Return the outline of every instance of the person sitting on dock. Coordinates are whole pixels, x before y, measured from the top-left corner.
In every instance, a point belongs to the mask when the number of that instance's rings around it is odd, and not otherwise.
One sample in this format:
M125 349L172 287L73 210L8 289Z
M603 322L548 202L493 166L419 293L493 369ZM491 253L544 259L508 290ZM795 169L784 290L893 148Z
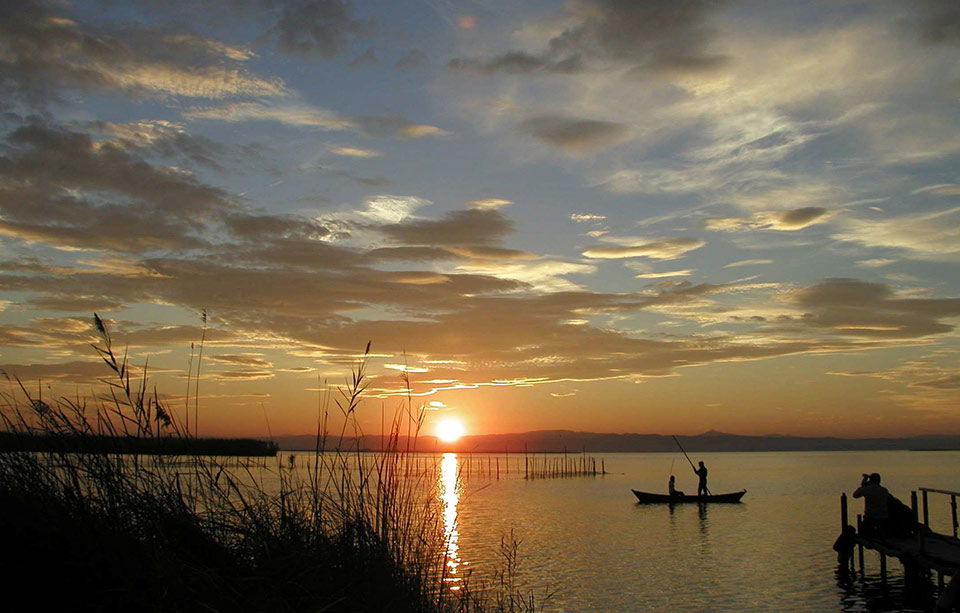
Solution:
M888 490L880 485L881 479L879 473L872 473L868 475L864 473L860 486L853 493L854 498L864 498L864 513L862 531L865 536L879 537L885 535L889 516L888 511Z
M698 461L699 468L694 470L695 474L699 477L698 490L698 496L705 496L710 494L707 485L707 477L708 471L703 461Z
M668 488L669 495L673 497L681 497L685 496L684 492L675 489L675 476L671 475L669 479Z
M837 560L841 571L846 572L847 568L852 568L852 561L853 553L856 542L856 528L848 524L843 529L841 534L834 543L833 548L837 553Z

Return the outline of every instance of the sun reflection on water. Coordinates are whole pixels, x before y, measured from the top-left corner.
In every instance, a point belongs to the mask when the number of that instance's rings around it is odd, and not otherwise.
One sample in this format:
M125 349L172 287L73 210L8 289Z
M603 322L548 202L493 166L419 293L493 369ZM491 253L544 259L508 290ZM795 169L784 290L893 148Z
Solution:
M457 457L455 453L444 453L441 461L438 485L440 500L443 506L443 519L446 548L444 555L444 582L449 585L451 590L459 590L462 580L459 571L462 562L459 553L458 506L461 490Z

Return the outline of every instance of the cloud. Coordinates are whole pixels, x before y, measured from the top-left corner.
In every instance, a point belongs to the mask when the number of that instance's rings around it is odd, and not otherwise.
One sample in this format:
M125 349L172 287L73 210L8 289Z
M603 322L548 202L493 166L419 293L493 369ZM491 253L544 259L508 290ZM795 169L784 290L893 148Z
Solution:
M931 193L948 196L953 195L960 195L960 186L952 183L945 183L925 186L915 189L909 193L911 196L924 193Z
M737 231L758 230L796 231L826 221L832 214L830 210L820 207L804 207L802 208L780 211L767 211L758 213L749 218L708 218L704 220L704 226L710 230L733 232Z
M783 316L778 321L785 325L813 328L832 334L879 338L919 338L951 332L955 326L942 320L960 316L960 299L906 298L897 297L889 285L850 279L835 278L825 280L817 284L790 293L790 301L804 312L799 316Z
M459 256L470 258L492 260L527 260L538 259L537 255L526 251L496 247L473 245L474 246L452 247L447 247L445 250L450 253Z
M376 222L387 224L398 224L411 215L418 209L431 204L429 201L416 197L389 195L379 195L368 199L365 203L365 209L360 215L366 219Z
M126 123L117 123L94 121L82 128L98 139L98 147L107 142L112 145L151 158L170 158L185 165L195 164L219 171L224 171L221 160L230 156L231 152L229 148L210 139L189 134L182 124L161 120L144 120Z
M353 69L358 69L371 66L375 66L380 63L372 47L370 47L362 54L349 62L348 66Z
M541 384L548 381L594 380L664 372L683 366L735 360L751 360L807 352L842 351L885 346L876 329L890 323L879 319L874 306L886 319L906 324L905 335L940 334L952 329L937 321L960 309L958 302L899 298L887 289L853 281L820 284L784 294L796 317L745 319L738 333L647 338L586 323L586 316L620 316L652 310L692 317L717 317L728 309L712 301L721 297L739 299L761 286L667 283L649 286L641 292L606 294L548 284L549 275L581 274L563 263L530 261L527 274L538 273L545 292L529 292L538 278L518 283L501 277L519 271L490 266L488 270L440 274L426 271L374 271L355 261L354 266L327 273L284 265L266 266L265 261L248 255L225 264L208 260L151 260L146 263L162 277L156 279L94 275L81 280L67 272L21 278L15 286L8 274L0 274L2 291L86 291L149 302L192 307L203 305L216 316L217 327L208 328L208 346L221 348L209 352L226 362L248 367L215 374L219 380L252 380L272 375L262 356L222 348L272 342L291 350L324 348L321 356L353 360L358 339L375 339L381 353L406 351L415 364L429 364L432 380L456 381L457 387ZM78 355L87 352L91 329L85 318L37 322L28 329L0 328L3 346L68 347ZM118 321L112 325L115 339L131 346L185 346L201 335L198 326L142 328ZM351 318L350 314L363 305L415 314L413 320L395 316ZM428 393L437 385L413 382L416 393Z
M361 158L374 158L379 157L381 153L375 150L364 148L349 146L337 146L329 148L332 154L343 156Z
M350 120L356 125L359 132L369 136L384 136L401 139L431 137L441 137L450 135L448 131L432 125L417 124L400 116L384 117L355 117Z
M772 264L774 260L766 259L749 259L732 262L723 266L723 268L733 268L745 266L756 265L761 265Z
M628 138L630 133L625 125L612 122L556 115L541 115L526 119L518 125L520 133L531 136L570 155L577 156L585 155L606 149Z
M265 370L245 369L243 370L222 371L210 373L209 376L215 380L226 381L249 381L270 379L276 376L274 370Z
M281 12L274 28L277 36L277 48L286 54L305 55L315 54L327 59L332 59L346 50L353 41L370 35L374 28L374 21L354 18L352 2L341 0L301 0L294 2L278 2Z
M244 240L258 242L266 240L276 241L289 240L283 242L286 247L292 247L290 240L314 240L334 237L334 232L329 228L316 220L292 215L279 215L263 213L252 210L244 210L229 213L224 220L224 224L231 234Z
M577 223L597 222L605 220L607 216L592 214L571 213L570 218L571 220Z
M18 378L22 381L54 381L78 383L97 383L104 375L104 367L101 361L81 361L35 364L0 364L0 372L5 373L12 378Z
M659 272L646 272L635 275L635 278L642 279L657 279L679 277L690 276L693 271L688 269L682 270Z
M362 256L363 261L374 264L381 263L424 262L459 261L474 259L479 260L498 260L502 261L521 260L534 260L540 258L536 254L521 250L510 249L499 247L479 245L462 245L441 247L433 246L411 246L377 247L365 252Z
M397 223L378 226L375 230L397 242L412 245L489 245L498 243L502 238L513 230L513 224L496 209L479 209L476 208L447 212L441 220L407 220Z
M509 52L500 56L486 60L456 58L449 61L448 66L451 70L492 75L498 73L518 75L526 75L536 73L544 73L567 74L579 72L583 67L580 57L575 55L558 60L552 60L542 56L538 56L522 52Z
M904 250L906 256L914 259L952 262L960 259L960 206L947 210L878 218L862 218L847 216L838 221L839 230L832 235L835 239L859 244L868 247Z
M394 65L396 69L405 71L422 69L428 66L429 60L426 54L419 50L414 49L410 51L401 57Z
M52 125L33 123L16 129L8 135L6 155L0 157L0 234L32 241L41 241L58 247L99 248L136 252L163 248L196 248L206 244L205 225L196 220L222 218L236 208L230 196L221 190L200 183L191 176L168 168L151 166L126 147L96 141L87 134Z
M293 103L289 101L272 103L249 101L243 101L215 107L193 107L183 114L189 119L211 119L230 122L261 121L275 121L294 126L311 127L335 131L352 129L356 127L351 120L339 117L336 113L311 105Z
M248 366L264 368L272 368L273 364L270 361L263 359L262 354L213 354L204 357L212 361L244 366Z
M863 260L856 262L856 266L864 268L878 268L897 263L898 260L882 258L872 258L874 259Z
M918 12L920 17L919 30L924 41L932 45L960 45L960 10L955 3L949 0L925 0L921 2L910 3L912 8Z
M483 199L476 199L469 202L470 205L478 208L499 208L511 205L514 202L499 198L485 198Z
M582 275L595 273L596 268L589 265L552 260L543 258L526 261L508 260L504 261L476 260L456 266L458 271L468 273L493 276L497 278L514 280L520 283L524 289L551 292L581 290L580 286L566 279L565 275L578 274Z
M798 230L823 221L830 216L831 212L825 208L819 207L805 207L801 208L784 211L772 211L761 215L761 220L773 229L780 230Z
M670 260L680 258L690 251L700 248L706 244L703 240L687 237L678 237L646 242L624 246L612 247L596 247L588 249L582 252L583 256L594 259L615 259L643 257L659 260Z
M388 273L388 277L389 281L396 283L415 285L427 285L441 283L446 283L450 281L450 277L446 275L437 273L421 271L408 271L404 272Z
M112 307L114 318L169 312L174 321L205 306L211 314L208 354L219 379L244 381L331 364L351 364L367 339L374 339L381 361L398 362L402 350L431 373L414 391L427 394L439 387L513 386L647 376L701 364L948 342L955 334L956 299L904 293L884 284L838 279L792 289L772 284L679 282L694 269L649 270L705 245L699 238L602 238L572 261L534 251L516 234L505 198L474 199L467 210L446 211L472 195L451 193L439 210L420 197L385 194L358 200L355 187L332 177L382 185L386 179L333 169L309 175L331 199L319 217L281 214L294 181L263 196L267 182L246 174L246 196L222 188L236 177L217 174L233 149L189 133L209 129L232 134L245 122L262 119L289 136L297 131L320 156L373 157L379 149L317 142L319 131L404 139L449 135L424 116L355 117L296 98L282 81L254 75L257 46L275 42L288 54L362 59L370 30L349 2L231 0L243 27L224 43L168 21L158 29L113 22L108 30L68 19L67 4L19 4L15 20L0 19L0 70L5 83L23 95L76 101L69 126L40 117L10 133L0 149L0 220L5 236L0 281L8 321L0 326L5 362L25 364L27 376L102 376L102 367L71 367L70 359L89 355L92 332L85 318L59 317L25 321L37 307L71 314ZM902 41L873 3L847 20L825 20L821 4L809 5L809 22L778 20L776 4L722 13L727 3L578 1L568 3L555 19L533 23L510 18L512 46L501 46L487 18L459 39L492 50L485 54L461 53L461 67L509 79L448 76L458 82L468 120L501 128L575 158L602 151L603 156L562 162L565 173L582 168L588 187L676 195L668 198L615 198L651 222L692 225L705 206L734 206L746 212L729 215L734 229L795 230L825 221L864 247L947 253L956 243L954 214L873 215L848 203L928 185L915 199L943 207L955 186L946 183L957 141L942 129L954 107L945 40L926 47ZM198 326L148 326L118 320L113 325L116 341L183 367L185 347L201 336ZM594 291L598 258L648 266L615 270L644 279L638 291ZM919 390L952 391L954 372L926 372L911 379ZM128 5L131 23L158 23L157 2ZM193 18L213 11L194 3L176 18L213 32L223 25ZM274 368L264 347L281 348L311 365ZM122 104L100 116L101 95L116 103L117 94L150 99L150 104ZM165 118L121 123L109 115L113 111ZM384 38L375 48L381 59L401 56ZM573 223L610 222L601 215L578 213ZM884 252L857 255L863 263L892 257ZM247 45L235 36L269 29ZM39 357L61 363L31 371ZM496 181L474 193L498 196ZM582 199L579 210L612 205ZM756 259L730 263L729 268L771 262ZM412 54L406 67L412 69L427 56ZM377 385L388 391L396 376Z
M153 30L131 24L110 34L62 15L59 4L22 1L5 2L0 10L0 90L7 95L35 103L58 99L65 90L93 91L112 90L135 96L172 96L217 99L233 96L275 96L284 93L282 81L259 78L241 69L238 65L251 56L248 50L205 38L187 31Z
M716 69L726 63L726 58L708 50L714 34L707 21L713 5L695 0L634 2L613 0L581 0L565 4L563 13L556 18L558 32L546 42L542 50L510 52L486 59L458 58L449 63L451 69L488 73L527 74L542 73L573 74L588 70L607 68L611 65L628 68L638 74L682 73L697 73Z
M960 389L960 374L954 374L930 380L922 381L911 384L911 387L918 387L935 389L940 390L947 390Z
M921 166L940 177L960 147L957 137L934 135L952 122L956 86L943 77L956 61L947 46L925 47L905 36L901 22L915 8L876 3L849 19L838 20L830 3L811 3L806 19L798 21L773 3L745 11L732 3L683 3L674 11L660 3L574 2L552 20L511 21L508 27L485 38L486 53L470 50L458 54L466 66L489 73L507 74L506 60L513 60L510 78L457 80L469 90L454 101L479 128L514 137L518 123L535 116L586 117L630 127L628 138L579 168L586 183L619 193L687 195L702 202L723 202L754 212L829 206L830 202L875 198L886 185L913 184ZM613 52L618 37L593 42L606 25L617 24L630 33L632 4L651 12L645 27L661 26L664 32L622 43L626 51ZM581 49L578 69L565 75L547 74L551 62L563 61L574 48ZM772 229L796 229L800 222L776 217L762 221ZM665 61L666 56L683 57L689 51L702 62ZM685 35L698 29L704 36L688 40ZM689 23L673 24L682 13Z
M330 170L325 173L331 176L346 178L351 180L360 185L372 187L386 187L394 183L391 179L380 176L367 176L359 175L349 171L343 170Z
M362 135L404 139L446 136L450 133L436 126L418 124L399 116L381 117L343 117L336 113L313 105L286 100L273 102L245 101L218 106L194 107L185 112L184 116L189 119L209 119L230 122L263 121L274 121L296 127L309 127L330 131L352 131Z

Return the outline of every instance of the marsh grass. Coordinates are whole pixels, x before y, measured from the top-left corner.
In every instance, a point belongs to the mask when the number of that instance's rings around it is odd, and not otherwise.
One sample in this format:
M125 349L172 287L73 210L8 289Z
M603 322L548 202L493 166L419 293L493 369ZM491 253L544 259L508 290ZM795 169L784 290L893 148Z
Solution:
M15 378L0 396L0 418L7 433L40 434L65 445L43 453L0 452L0 524L5 540L0 571L10 599L18 592L37 610L130 611L516 611L536 609L532 596L523 596L515 585L517 541L512 538L501 543L507 565L484 584L465 582L456 593L444 587L446 539L432 490L431 471L411 470L410 451L398 442L418 433L425 413L413 405L411 395L388 421L388 448L373 455L342 448L350 435L357 441L362 434L356 418L367 382L365 352L345 386L324 394L318 405L316 447L306 471L287 469L279 456L269 469L258 463L230 464L216 458L111 453L106 448L77 454L76 439L108 436L138 439L189 438L193 436L148 384L147 365L134 375L126 354L118 358L107 325L95 315L100 343L94 347L110 374L105 393L88 398L44 400ZM328 449L331 397L342 420L334 452ZM198 423L197 394L194 390L193 431ZM189 382L184 421L190 417Z

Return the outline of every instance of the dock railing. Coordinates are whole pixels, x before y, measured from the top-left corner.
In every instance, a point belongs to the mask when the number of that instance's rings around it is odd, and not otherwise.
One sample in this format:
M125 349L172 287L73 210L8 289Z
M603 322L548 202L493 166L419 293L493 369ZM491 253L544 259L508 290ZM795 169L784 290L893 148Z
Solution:
M958 524L957 501L957 497L960 496L960 492L933 488L925 488L921 487L920 490L922 496L923 518L923 524L929 529L928 493L933 493L946 495L950 497L952 527L953 537L958 538Z

